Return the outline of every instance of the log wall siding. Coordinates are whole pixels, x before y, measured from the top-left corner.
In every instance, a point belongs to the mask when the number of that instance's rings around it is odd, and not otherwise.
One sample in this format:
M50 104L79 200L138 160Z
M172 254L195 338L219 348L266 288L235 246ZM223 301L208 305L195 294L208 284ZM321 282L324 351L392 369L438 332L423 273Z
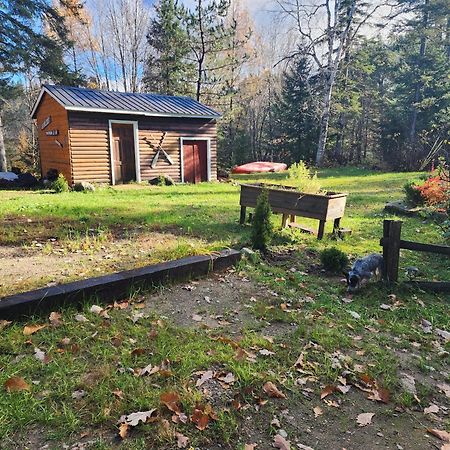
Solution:
M40 152L41 170L42 177L51 169L55 169L62 173L70 184L73 183L70 158L70 143L68 131L68 118L67 111L57 102L52 97L45 93L37 110L36 115L36 120L38 132L38 139ZM45 129L41 129L42 123L51 115L51 123ZM48 136L45 131L58 130L58 135L54 136ZM56 140L62 144L62 148L57 144Z
M210 138L211 160L211 179L215 180L217 176L217 145L216 120L175 118L163 118L128 115L117 115L71 112L69 114L71 151L74 182L85 180L104 183L111 182L108 120L138 121L138 130L141 180L145 181L160 175L168 175L176 181L181 181L180 137L197 139ZM155 151L148 143L157 144L165 130L167 133L162 147L171 157L173 164L169 163L161 152L155 169L150 168Z

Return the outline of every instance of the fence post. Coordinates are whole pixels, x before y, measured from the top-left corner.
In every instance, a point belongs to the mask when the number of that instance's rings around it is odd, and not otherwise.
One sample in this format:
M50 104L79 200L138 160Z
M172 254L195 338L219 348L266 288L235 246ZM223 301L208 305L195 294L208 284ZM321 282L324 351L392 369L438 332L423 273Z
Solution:
M399 261L400 253L400 245L402 221L384 220L383 225L383 237L382 241L384 262L383 279L390 282L397 282L398 280Z

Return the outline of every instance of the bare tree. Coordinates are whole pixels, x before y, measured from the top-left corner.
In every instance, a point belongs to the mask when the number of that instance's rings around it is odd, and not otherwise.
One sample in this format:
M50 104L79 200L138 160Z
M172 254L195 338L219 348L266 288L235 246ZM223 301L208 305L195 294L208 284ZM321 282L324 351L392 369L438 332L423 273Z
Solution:
M374 15L378 9L386 4L379 2L372 3L359 0L325 0L306 2L299 0L276 0L284 15L292 20L303 44L306 54L312 58L323 81L323 91L320 117L319 136L316 154L316 164L320 165L323 161L326 147L333 91L340 66L349 48L361 29ZM296 53L287 57L296 56Z

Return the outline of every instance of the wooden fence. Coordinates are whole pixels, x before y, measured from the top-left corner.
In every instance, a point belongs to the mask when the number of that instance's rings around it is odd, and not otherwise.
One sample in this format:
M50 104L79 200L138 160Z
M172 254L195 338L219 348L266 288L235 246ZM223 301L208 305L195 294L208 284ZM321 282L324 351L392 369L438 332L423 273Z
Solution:
M400 253L400 249L404 249L421 252L426 252L445 255L450 257L450 246L429 244L420 243L401 239L401 233L402 221L384 220L383 227L383 236L379 243L383 247L384 267L383 279L390 282L398 282L398 277ZM413 283L419 287L428 289L446 291L450 291L450 281L414 281Z

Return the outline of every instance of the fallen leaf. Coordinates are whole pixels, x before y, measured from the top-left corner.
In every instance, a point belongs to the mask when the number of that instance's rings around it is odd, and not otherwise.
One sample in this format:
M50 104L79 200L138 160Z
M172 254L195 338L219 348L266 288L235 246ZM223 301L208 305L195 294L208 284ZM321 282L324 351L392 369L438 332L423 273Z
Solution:
M356 319L360 319L361 318L360 314L357 313L357 312L350 310L348 311L351 316Z
M75 390L71 395L72 398L78 400L82 398L86 395L86 392L83 390Z
M323 411L321 407L319 406L317 406L313 408L314 413L316 418L323 414Z
M363 427L368 425L372 423L372 419L375 414L373 413L362 413L357 416L357 422L360 427Z
M424 409L424 414L438 413L440 409L437 405L433 404L430 404L430 406Z
M136 348L131 351L131 355L135 356L139 356L144 354L148 351L146 349L142 348Z
M450 444L450 433L447 432L447 431L435 429L427 429L427 432L437 437L441 440L445 442L449 442Z
M0 320L0 331L1 331L12 323L11 321L4 320Z
M261 349L260 351L259 349L259 354L263 355L264 356L270 356L275 354L275 352L270 351L266 349Z
M289 450L291 449L290 444L291 443L284 438L284 437L279 434L277 434L276 436L275 434L273 446L276 448L283 450Z
M351 386L349 385L344 385L338 384L336 387L336 391L337 391L343 394L347 394L351 388Z
M50 359L46 353L40 349L36 347L35 349L34 347L34 357L38 360L45 364L47 364L50 360Z
M383 388L379 388L377 386L367 398L370 400L385 403L389 403L390 398L390 394L388 390Z
M381 304L380 307L380 309L387 310L392 310L393 308L393 306L388 304Z
M61 326L62 324L61 317L62 319L62 314L57 312L51 312L49 316L49 320L52 326L53 327L55 328Z
M188 419L187 415L185 413L181 412L182 413L177 413L173 414L171 418L173 423L179 424L180 423L187 423Z
M235 378L233 374L234 373L229 372L224 376L218 376L217 379L222 382L228 384L232 384L235 382Z
M130 425L126 423L121 423L119 427L119 432L118 434L121 439L125 439L127 436L129 431Z
M208 426L209 420L209 416L201 409L197 407L196 407L193 412L191 418L191 420L200 431L202 431Z
M169 410L176 413L180 413L181 412L180 405L180 397L178 393L173 391L169 391L171 392L165 392L160 395L160 399L161 403L165 405Z
M450 341L450 332L449 332L445 330L439 329L435 329L435 334L441 338L446 342Z
M45 323L44 325L28 325L24 327L23 332L24 335L27 336L31 335L46 327Z
M203 319L200 315L196 314L192 315L192 320L197 322L201 322Z
M327 397L329 395L335 392L336 390L336 386L332 385L328 385L321 391L320 396L320 398L323 399Z
M76 321L84 323L85 322L89 322L89 321L84 315L80 314L76 314L74 317L74 318Z
M245 444L244 446L244 450L255 450L258 445L259 444L253 443L251 444Z
M117 389L113 391L112 390L113 395L118 398L122 400L124 399L123 392L121 390Z
M157 409L152 409L150 410L141 412L141 411L136 412L128 415L124 415L119 419L119 423L125 423L130 426L135 427L141 422L143 423L156 421L158 418Z
M270 381L267 381L263 386L263 390L269 397L276 398L286 398L286 395L279 390L275 384Z
M450 397L450 385L446 383L442 383L437 385L437 386L449 399Z
M209 370L202 373L200 378L198 379L196 383L196 387L200 387L203 384L208 380L213 378L213 371Z
M299 443L298 445L297 443L297 447L301 450L314 450L313 448Z
M14 376L10 378L4 383L4 387L7 392L17 392L25 390L30 390L30 387L22 377L16 376Z
M189 438L185 436L181 433L177 432L175 432L175 436L177 439L177 447L180 448L186 448L188 444L189 440Z
M103 308L97 305L92 305L90 309L90 312L95 314L100 315L103 310Z

